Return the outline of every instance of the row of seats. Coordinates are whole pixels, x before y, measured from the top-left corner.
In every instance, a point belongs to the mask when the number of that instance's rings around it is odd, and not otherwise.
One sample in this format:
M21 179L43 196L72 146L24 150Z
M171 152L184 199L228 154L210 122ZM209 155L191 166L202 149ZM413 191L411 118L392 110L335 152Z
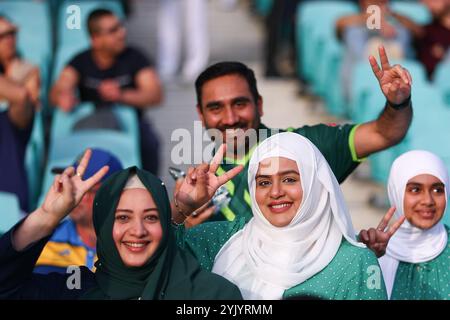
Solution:
M65 113L57 109L48 108L47 93L63 68L74 55L89 47L89 38L86 25L87 18L92 11L99 8L110 9L123 19L124 15L120 2L112 0L81 0L77 1L61 0L43 1L21 0L5 0L0 2L0 13L5 15L19 27L18 42L18 49L22 57L40 67L42 87L41 94L41 99L43 103L43 110L36 113L31 137L26 150L25 163L29 185L30 207L35 208L40 204L54 177L50 170L55 167L64 167L70 164L88 147L97 147L106 149L113 153L120 159L124 166L141 165L139 143L140 139L137 115L135 110L126 106L115 106L114 112L120 122L122 131L102 130L85 130L77 132L72 131L76 122L94 111L94 106L89 103L80 104L72 113ZM14 222L18 220L21 215L16 196L8 193L0 193L0 205L6 212L0 220L0 234L9 229ZM81 29L72 29L67 26L67 18L74 13L67 9L74 5L80 8ZM44 136L44 117L49 114L51 109L53 118L50 134L49 145L45 149Z
M336 20L341 16L357 13L359 9L357 5L349 2L339 1L308 1L299 5L298 9L296 38L299 49L299 71L312 86L313 92L324 99L326 107L330 113L336 116L349 118L356 123L366 122L375 119L381 112L386 102L368 61L364 61L355 65L353 70L351 86L350 101L345 101L340 76L343 54L343 47L336 38L335 29ZM424 67L417 60L405 60L401 61L391 61L391 64L400 63L409 70L413 78L412 97L414 112L413 121L406 137L400 144L385 151L373 155L369 158L372 178L381 184L386 185L390 168L394 159L402 153L412 149L423 149L431 151L442 157L450 171L450 148L446 147L445 140L450 134L447 123L450 118L450 63L443 63L437 67L433 81L428 81ZM393 1L392 6L393 10L405 15L421 24L427 24L431 18L427 8L417 2ZM450 218L447 213L447 223L450 223Z

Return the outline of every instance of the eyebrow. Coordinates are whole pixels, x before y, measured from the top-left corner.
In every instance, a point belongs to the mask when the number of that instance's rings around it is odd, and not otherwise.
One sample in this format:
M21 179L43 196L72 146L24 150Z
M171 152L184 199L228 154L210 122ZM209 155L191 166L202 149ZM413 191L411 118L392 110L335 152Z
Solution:
M232 104L234 104L238 102L249 102L251 101L250 98L249 98L245 96L240 96L232 99Z
M205 107L207 108L211 108L217 106L219 106L223 104L221 101L212 101L208 103L207 103Z
M285 170L287 171L282 171L277 173L276 175L281 175L279 176L290 174L294 174L299 175L299 173L295 170ZM255 179L262 178L269 178L274 175L265 175L257 174L255 178Z
M423 183L415 182L414 181L412 182L407 183L407 186L412 186L410 185L417 186L421 186L425 185ZM438 187L436 186L445 187L445 184L440 182L436 183L435 183L430 186L434 187Z
M249 102L252 100L248 97L244 96L241 96L231 99L231 104L235 104L238 102ZM213 101L209 102L204 106L207 108L209 108L222 105L225 104L221 101L220 101L216 100L218 101Z
M116 209L116 212L133 213L134 211L130 209L122 209L118 208L120 209ZM157 208L148 208L144 210L144 212L157 211L158 211Z

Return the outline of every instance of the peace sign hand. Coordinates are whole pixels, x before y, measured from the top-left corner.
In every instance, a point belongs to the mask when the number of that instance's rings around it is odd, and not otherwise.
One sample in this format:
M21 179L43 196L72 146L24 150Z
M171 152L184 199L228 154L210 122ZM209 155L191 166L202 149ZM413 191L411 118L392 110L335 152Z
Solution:
M199 208L211 199L219 187L233 178L242 171L243 166L238 166L228 171L224 174L220 176L216 176L215 174L224 156L226 145L222 144L218 151L210 163L210 164L203 163L196 168L189 168L186 176L179 190L175 196L177 202L187 209L182 211L189 214Z
M393 104L400 104L406 101L411 95L412 78L408 70L397 64L393 66L390 65L384 46L379 46L379 53L381 64L381 70L375 57L370 56L369 59L372 69L379 82L382 91L388 101Z
M370 249L375 253L378 258L379 258L385 254L388 243L390 239L395 233L399 228L405 219L404 215L397 220L390 228L386 230L386 228L394 213L395 213L396 207L391 207L378 225L377 229L371 228L368 230L361 230L359 235L360 241L366 245Z
M70 211L78 205L85 193L101 180L104 175L108 172L109 168L108 166L104 166L94 175L88 179L82 181L82 177L88 165L92 153L91 149L87 149L82 158L77 168L77 172L75 174L75 169L71 167L66 168L62 174L55 177L53 184L50 188L41 207L41 208L48 218L56 224L60 222Z

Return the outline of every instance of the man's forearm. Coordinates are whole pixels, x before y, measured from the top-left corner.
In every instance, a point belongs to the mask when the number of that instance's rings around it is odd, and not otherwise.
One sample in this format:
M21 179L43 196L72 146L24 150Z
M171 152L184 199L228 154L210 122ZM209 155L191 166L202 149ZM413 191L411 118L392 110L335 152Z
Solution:
M357 158L363 158L397 144L404 138L411 123L413 113L411 105L399 110L394 109L392 106L386 105L383 111L377 119L359 126L356 131L354 141Z
M394 145L398 143L403 139L407 132L411 123L412 119L413 112L410 98L408 104L408 105L400 110L395 109L388 101L381 115L377 120L377 124L378 132L385 137L386 140Z
M160 91L156 90L153 92L145 92L144 90L136 89L126 89L122 92L122 96L120 102L124 104L133 106L139 109L145 109L151 106L156 105L160 103L162 99L162 95Z

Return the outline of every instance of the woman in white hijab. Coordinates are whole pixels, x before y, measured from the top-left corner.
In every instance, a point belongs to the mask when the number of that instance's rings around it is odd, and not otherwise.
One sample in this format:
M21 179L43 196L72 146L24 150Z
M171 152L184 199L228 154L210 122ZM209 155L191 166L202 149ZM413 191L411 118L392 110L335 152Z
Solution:
M388 182L388 193L391 205L396 207L395 216L406 215L406 220L390 240L385 255L379 259L386 285L389 297L394 300L399 299L450 299L450 245L448 241L450 229L441 222L446 208L449 188L449 178L447 170L441 159L428 151L415 150L406 153L397 158L392 165Z
M323 156L309 140L297 134L291 133L281 133L268 138L257 147L250 160L248 179L254 217L245 225L245 219L229 222L213 222L200 225L186 231L182 227L178 229L179 244L192 252L203 267L226 278L238 286L245 299L281 299L312 296L323 299L387 299L386 292L377 260L374 254L356 240L353 228L339 185Z

